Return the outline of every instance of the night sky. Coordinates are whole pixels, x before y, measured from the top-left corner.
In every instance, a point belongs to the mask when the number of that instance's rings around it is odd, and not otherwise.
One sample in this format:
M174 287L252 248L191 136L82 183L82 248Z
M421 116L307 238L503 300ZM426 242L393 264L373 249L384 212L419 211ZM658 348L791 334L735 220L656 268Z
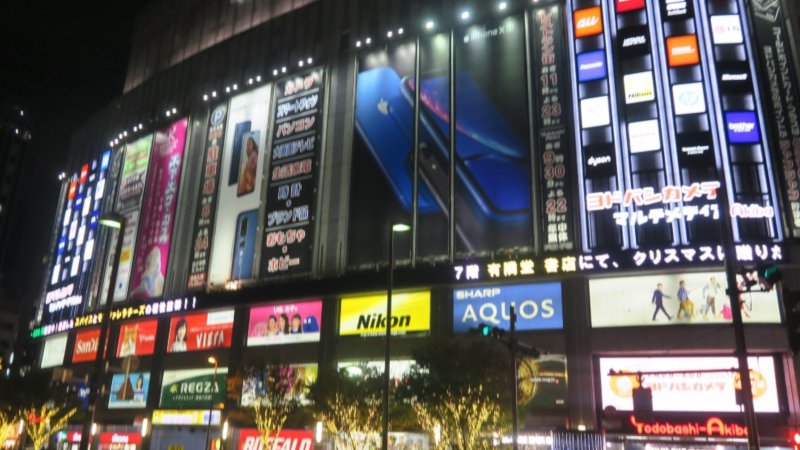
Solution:
M0 2L0 102L22 107L30 124L32 138L21 181L21 200L13 213L12 236L3 283L11 299L33 304L41 288L42 260L47 253L59 192L58 173L66 170L67 152L73 131L122 92L129 54L130 40L136 15L151 1L147 0L128 0L67 2L32 0Z

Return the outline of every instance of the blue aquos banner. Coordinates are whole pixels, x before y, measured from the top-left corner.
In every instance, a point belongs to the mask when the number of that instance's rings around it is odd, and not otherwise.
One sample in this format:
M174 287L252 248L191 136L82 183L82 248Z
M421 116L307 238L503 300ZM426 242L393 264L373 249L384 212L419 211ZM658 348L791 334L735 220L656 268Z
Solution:
M489 324L510 330L510 307L514 305L517 316L516 329L520 331L529 330L559 329L563 328L563 317L561 284L556 282L500 286L485 286L466 289L457 289L453 291L454 314L453 319L453 328L456 333L465 332L481 323Z

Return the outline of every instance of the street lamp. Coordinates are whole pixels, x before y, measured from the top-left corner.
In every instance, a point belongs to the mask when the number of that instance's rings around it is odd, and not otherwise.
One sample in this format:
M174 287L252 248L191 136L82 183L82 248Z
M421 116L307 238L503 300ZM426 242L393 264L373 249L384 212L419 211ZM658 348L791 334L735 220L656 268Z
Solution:
M210 356L207 360L209 364L213 364L214 368L213 379L212 383L211 396L209 403L208 425L207 430L206 441L205 446L205 450L209 448L210 437L210 433L212 422L213 409L214 393L217 387L217 383L218 361L214 356Z
M392 295L394 264L394 239L395 233L400 233L410 231L410 226L402 223L397 223L392 225L390 230L389 251L388 290L387 291L386 324L384 374L383 410L382 450L388 450L389 410L389 394L391 377L390 376L390 351L391 331Z
M87 404L90 412L85 419L83 424L79 449L84 450L89 449L90 433L94 427L96 430L96 412L100 398L97 394L97 386L102 386L102 383L98 383L102 375L102 371L107 345L108 333L110 325L110 316L113 300L113 294L117 276L123 240L122 236L125 229L125 218L121 215L113 212L104 214L97 220L100 225L117 230L116 239L116 251L113 262L103 315L101 319L101 330L98 342L98 346L93 369L88 385L89 392Z

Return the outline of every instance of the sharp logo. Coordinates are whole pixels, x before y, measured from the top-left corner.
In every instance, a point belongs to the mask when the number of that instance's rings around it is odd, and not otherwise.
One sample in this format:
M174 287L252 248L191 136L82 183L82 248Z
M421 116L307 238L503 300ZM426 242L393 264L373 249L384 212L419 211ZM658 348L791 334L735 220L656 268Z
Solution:
M593 156L588 159L587 164L592 167L597 167L601 165L608 164L612 161L610 156L606 155L607 156L595 157Z
M753 11L755 16L771 23L775 23L780 15L780 4L779 0L752 0Z

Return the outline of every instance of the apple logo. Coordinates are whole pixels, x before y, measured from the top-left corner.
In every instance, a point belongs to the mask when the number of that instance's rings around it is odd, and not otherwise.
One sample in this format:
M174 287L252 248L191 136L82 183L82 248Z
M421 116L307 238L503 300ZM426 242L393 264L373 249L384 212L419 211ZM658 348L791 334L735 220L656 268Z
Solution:
M381 98L378 103L377 106L378 111L382 114L386 116L388 116L389 112L389 107L388 103L385 99Z

